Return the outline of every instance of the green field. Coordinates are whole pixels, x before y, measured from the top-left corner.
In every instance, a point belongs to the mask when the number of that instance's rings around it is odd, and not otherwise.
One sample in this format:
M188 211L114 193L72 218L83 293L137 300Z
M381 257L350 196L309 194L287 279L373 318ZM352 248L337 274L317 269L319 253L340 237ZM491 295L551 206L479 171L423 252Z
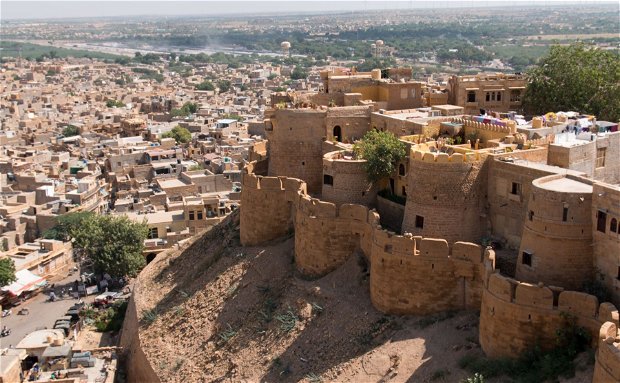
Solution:
M122 58L123 56L97 52L83 50L62 48L57 47L18 42L4 41L0 41L0 58L11 57L19 57L18 49L21 48L21 54L22 58L32 60L39 58L48 57L64 58L68 57L83 58L81 57L104 59L108 59L113 60L117 58Z

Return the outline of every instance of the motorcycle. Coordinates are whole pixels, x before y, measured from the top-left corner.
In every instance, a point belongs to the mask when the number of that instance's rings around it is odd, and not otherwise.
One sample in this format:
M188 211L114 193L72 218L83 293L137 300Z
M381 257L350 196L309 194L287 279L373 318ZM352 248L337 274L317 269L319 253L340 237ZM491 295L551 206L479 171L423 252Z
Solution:
M0 316L5 317L10 316L12 313L13 312L9 309L7 309L2 311L2 315Z
M0 330L0 337L5 337L10 335L11 331L10 329L4 328L4 330L3 328L1 332Z
M49 297L47 301L48 302L53 302L57 300L59 298L57 298L55 293L53 292L52 291L49 295Z

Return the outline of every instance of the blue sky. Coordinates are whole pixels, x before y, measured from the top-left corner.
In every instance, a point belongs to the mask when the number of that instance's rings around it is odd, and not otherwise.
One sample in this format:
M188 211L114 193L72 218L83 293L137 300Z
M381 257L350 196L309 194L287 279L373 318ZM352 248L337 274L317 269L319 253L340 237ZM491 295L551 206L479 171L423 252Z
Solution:
M564 0L528 0L524 1L498 0L446 0L424 1L415 0L395 1L362 0L336 1L300 1L296 0L280 1L168 1L91 1L87 0L79 1L53 1L1 0L0 5L0 20L56 18L134 16L143 15L168 16L195 15L239 14L275 13L320 12L325 11L395 9L428 8L464 7L514 5L529 5L533 4L546 5L568 3ZM605 1L593 0L576 0L570 2L580 4L601 3Z

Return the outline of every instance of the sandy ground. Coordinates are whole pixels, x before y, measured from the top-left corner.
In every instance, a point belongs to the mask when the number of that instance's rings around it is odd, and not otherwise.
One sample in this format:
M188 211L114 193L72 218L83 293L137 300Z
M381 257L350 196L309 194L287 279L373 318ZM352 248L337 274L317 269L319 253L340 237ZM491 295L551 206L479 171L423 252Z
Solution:
M389 382L459 382L472 374L458 368L458 361L466 354L483 355L478 342L478 312L452 313L430 317L400 317L385 315L374 309L369 298L368 276L365 272L362 254L353 255L343 267L318 280L305 280L294 271L294 240L290 238L262 247L242 248L238 242L238 228L228 220L227 226L220 227L177 252L162 253L143 271L135 286L142 293L135 299L143 314L148 311L156 318L153 322L144 319L141 328L142 343L154 369L164 382ZM591 366L570 382L589 382L592 372ZM506 378L485 380L489 382L504 382Z

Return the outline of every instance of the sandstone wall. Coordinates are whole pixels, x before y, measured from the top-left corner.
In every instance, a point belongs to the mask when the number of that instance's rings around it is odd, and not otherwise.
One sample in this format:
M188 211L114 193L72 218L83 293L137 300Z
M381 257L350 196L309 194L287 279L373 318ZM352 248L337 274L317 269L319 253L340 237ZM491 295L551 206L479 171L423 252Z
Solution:
M153 369L142 348L139 333L139 320L138 309L136 303L136 298L139 294L139 289L135 288L133 292L127 308L121 334L120 345L124 351L127 376L127 383L139 383L148 382L157 383L161 381Z
M580 289L585 281L591 279L593 272L592 229L591 207L592 199L591 185L581 178L579 182L563 175L551 175L533 181L517 264L516 278L525 282L536 283L540 282L569 289ZM573 185L583 185L585 191L573 191ZM567 182L567 188L561 186L560 182ZM530 259L527 263L524 259L526 253Z
M532 168L516 163L502 161L500 156L494 156L489 162L489 172L487 189L490 230L492 234L504 238L510 247L518 248L521 240L526 210L532 187L532 181L541 177L553 174L549 170ZM512 183L519 184L519 194L512 194ZM537 150L533 152L546 156L546 151Z
M591 219L593 224L591 234L593 238L593 246L594 268L599 275L600 280L606 287L611 294L613 303L620 306L620 275L619 271L620 263L620 187L616 187L594 183L593 187ZM605 214L604 219L604 232L599 230L598 224L599 214ZM615 233L612 229L615 221Z
M330 140L335 139L334 133L334 129L336 126L340 127L341 142L348 142L352 143L355 140L361 139L370 128L370 117L371 107L365 106L361 106L359 107L352 107L340 108L336 107L328 109L325 124L327 132L327 136Z
M268 175L273 176L284 176L305 180L309 193L320 193L321 189L323 172L322 154L322 143L327 136L325 124L326 110L302 109L279 109L274 112L274 116L266 122L266 134L268 139L269 155L269 164Z
M342 151L326 153L323 159L323 173L324 177L323 181L321 198L325 201L338 204L349 203L365 205L369 205L374 204L377 192L377 187L372 182L368 181L367 174L365 170L365 160L344 159L342 156L346 152ZM325 176L331 177L331 185L326 181Z
M373 305L381 311L392 314L404 314L423 315L452 310L469 309L476 309L480 307L485 268L485 261L491 267L495 257L490 251L485 254L481 246L472 243L458 242L450 248L446 240L397 236L392 233L376 229L373 238L371 261L370 293Z
M371 228L368 222L369 211L365 206L345 204L338 208L333 204L314 199L304 195L300 199L296 208L295 229L295 259L298 270L303 274L310 277L317 277L327 274L343 264L354 251L362 246L361 242L366 240L371 234Z
M522 283L496 273L491 273L486 281L483 291L480 315L480 344L486 355L492 358L507 357L517 357L525 351L537 345L546 348L553 348L556 331L562 327L562 312L570 313L576 316L578 324L592 334L592 339L597 339L599 328L606 321L618 322L618 310L610 303L599 303L596 297L583 293L572 291L564 291L560 288Z
M610 322L605 322L600 329L598 339L598 348L596 356L596 361L594 370L593 383L620 382L620 335L617 324Z
M395 202L389 200L380 196L377 196L377 210L381 218L381 225L388 228L394 232L401 233L403 218L404 216L405 206Z
M478 308L480 304L485 266L493 268L494 255L490 251L483 260L483 249L476 244L457 242L450 248L445 240L426 239L400 236L381 228L379 214L361 205L347 204L337 205L309 197L306 193L303 182L296 179L261 177L244 174L241 208L241 239L243 244L256 244L285 235L290 231L290 213L294 212L295 246L295 259L297 268L304 276L319 277L339 268L358 248L370 261L371 276L370 281L371 299L378 309L387 313L412 314L425 314L455 309Z
M243 186L241 194L242 208L240 214L241 229L240 236L241 243L246 246L257 245L286 235L293 229L292 203L299 193L305 193L305 182L291 178L261 177L250 174L243 174Z
M480 214L486 210L484 200L486 196L487 172L484 157L477 153L469 153L465 155L457 153L450 155L443 153L437 153L413 151L410 160L408 175L407 199L403 227L403 232L408 232L418 236L438 238L445 238L450 244L459 241L478 242L486 230L486 219Z

